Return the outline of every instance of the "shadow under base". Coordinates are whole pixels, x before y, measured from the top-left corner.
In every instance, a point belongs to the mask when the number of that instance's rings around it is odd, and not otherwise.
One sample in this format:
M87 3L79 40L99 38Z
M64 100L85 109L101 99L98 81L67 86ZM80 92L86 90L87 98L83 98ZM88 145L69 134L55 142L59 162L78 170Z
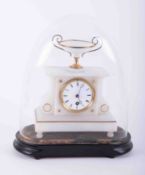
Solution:
M23 129L23 135L18 132L17 132L15 141L14 142L14 146L16 150L26 155L31 156L37 159L48 157L107 157L114 158L114 157L122 155L128 152L132 149L133 145L131 141L131 137L129 133L124 137L122 139L118 139L124 132L123 128L118 127L118 131L115 133L113 138L109 138L107 137L105 132L54 132L44 133L44 134L43 138L39 139L36 136L34 125L29 125Z

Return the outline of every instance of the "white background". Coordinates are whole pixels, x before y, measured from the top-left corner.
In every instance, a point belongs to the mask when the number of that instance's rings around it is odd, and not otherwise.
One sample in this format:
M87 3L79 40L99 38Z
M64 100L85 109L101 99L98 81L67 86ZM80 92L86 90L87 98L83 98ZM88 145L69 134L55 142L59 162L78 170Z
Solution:
M145 171L145 130L144 125L145 119L144 108L145 88L144 84L145 66L145 54L144 50L145 44L145 0L90 0L12 0L0 0L0 138L0 174L8 175L11 174L41 174L46 175L66 174L91 175L95 174L104 175L130 175L135 174L140 175L144 175ZM129 107L129 130L132 134L134 144L134 148L132 152L124 156L113 159L101 158L61 158L36 160L22 155L18 153L13 149L12 144L15 133L19 128L19 108L22 86L22 82L27 61L30 59L30 53L37 39L48 26L48 24L58 18L71 13L84 13L95 16L99 27L117 44L117 49L118 53L122 58L122 63L124 66L124 72L127 77L128 91L130 100Z

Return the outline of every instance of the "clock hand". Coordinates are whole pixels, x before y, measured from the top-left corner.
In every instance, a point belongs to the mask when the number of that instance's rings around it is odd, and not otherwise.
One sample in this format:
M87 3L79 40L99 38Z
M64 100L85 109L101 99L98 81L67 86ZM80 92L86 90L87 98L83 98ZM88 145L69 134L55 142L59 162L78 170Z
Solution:
M83 86L82 84L79 90L78 94L76 94L76 99L77 97L79 101L78 104L82 103L81 102L80 97L80 93Z
M79 95L81 90L84 85L82 84L79 90Z
M76 98L79 98L80 97L80 93L81 89L83 86L82 84L80 88L79 87L79 91L76 95Z

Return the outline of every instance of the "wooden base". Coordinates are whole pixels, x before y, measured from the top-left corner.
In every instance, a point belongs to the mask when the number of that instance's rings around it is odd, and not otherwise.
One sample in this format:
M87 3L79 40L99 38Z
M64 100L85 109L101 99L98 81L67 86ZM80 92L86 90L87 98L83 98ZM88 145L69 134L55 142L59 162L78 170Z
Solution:
M77 143L73 144L72 142L71 144L66 142L67 143L60 144L60 142L57 143L41 144L32 143L28 142L21 138L22 137L20 133L19 132L16 134L16 138L14 142L14 146L16 150L26 155L31 156L37 159L48 157L107 157L114 158L114 157L122 155L128 152L132 149L133 145L131 141L131 137L129 133L127 135L123 140L123 142L108 142L96 143L92 142L82 143L82 141L77 141ZM78 134L76 133L70 133L73 137L73 134L76 135ZM56 136L52 134L52 136L55 139ZM79 133L78 133L79 135L81 134Z

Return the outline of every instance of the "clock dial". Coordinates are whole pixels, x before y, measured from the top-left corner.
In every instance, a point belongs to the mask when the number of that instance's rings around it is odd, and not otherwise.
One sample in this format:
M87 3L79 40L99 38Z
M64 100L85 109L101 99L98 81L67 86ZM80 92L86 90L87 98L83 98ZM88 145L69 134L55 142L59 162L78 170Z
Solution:
M95 92L93 88L89 82L83 79L79 78L75 79L72 79L65 83L62 89L61 88L60 96L63 107L69 111L76 112L78 112L87 109L91 106L94 100L94 98Z

